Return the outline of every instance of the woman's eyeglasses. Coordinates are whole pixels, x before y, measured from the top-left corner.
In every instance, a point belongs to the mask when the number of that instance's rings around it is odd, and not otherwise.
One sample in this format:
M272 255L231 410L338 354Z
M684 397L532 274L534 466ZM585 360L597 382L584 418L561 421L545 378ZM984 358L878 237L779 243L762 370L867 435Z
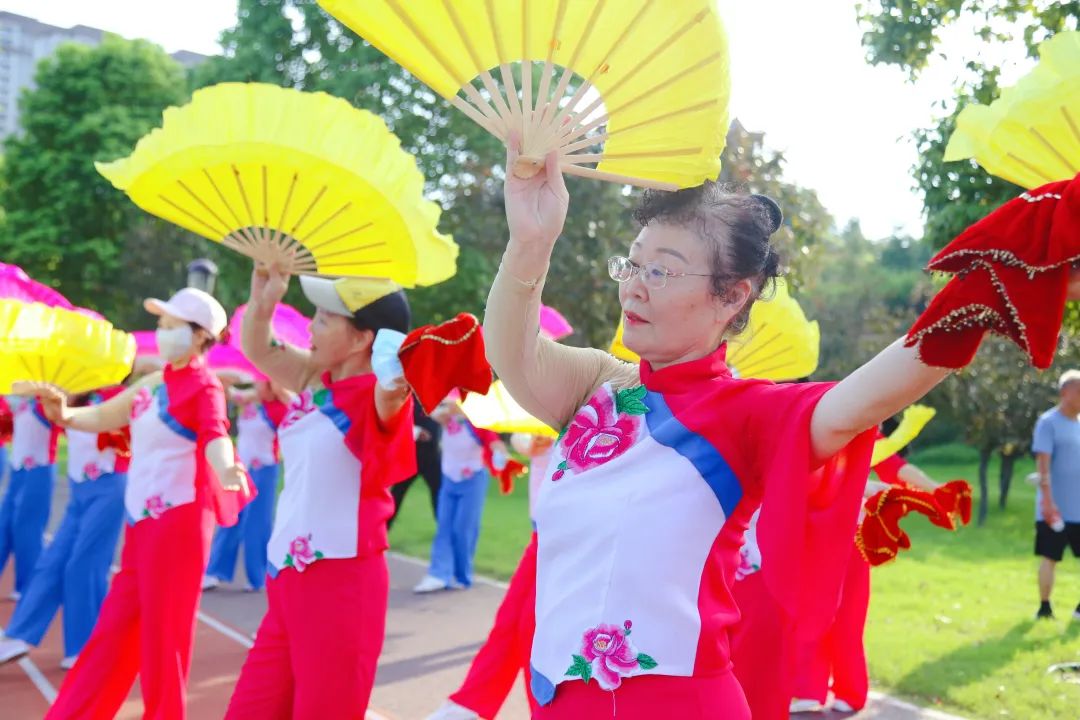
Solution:
M702 274L670 271L667 267L655 261L640 265L623 256L612 256L608 262L608 269L610 277L617 282L623 283L632 279L636 273L642 272L642 281L648 288L656 290L666 287L668 278L691 277L711 277L711 274Z

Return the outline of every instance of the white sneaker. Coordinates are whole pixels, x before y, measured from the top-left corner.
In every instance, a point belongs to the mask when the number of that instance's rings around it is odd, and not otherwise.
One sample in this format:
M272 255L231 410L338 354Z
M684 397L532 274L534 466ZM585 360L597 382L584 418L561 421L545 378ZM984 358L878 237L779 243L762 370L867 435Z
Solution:
M27 655L31 649L31 645L21 640L11 639L0 642L0 665L7 664L18 660Z
M217 577L209 575L204 575L201 587L203 591L213 590L220 586L221 582Z
M480 720L480 716L475 712L449 700L447 700L440 708L426 718L425 720Z
M8 596L8 600L15 602L18 602L21 598L21 593L17 591L12 591Z
M824 708L820 702L810 699L802 699L796 698L791 701L789 709L789 713L799 713L822 712Z
M73 656L64 657L59 664L59 667L63 670L71 670L75 665L78 659L77 655Z
M468 586L465 585L456 580L452 579L448 585L449 589L454 590L460 590L467 589Z
M449 584L441 579L434 577L430 575L426 575L413 589L413 593L423 594L441 591L445 590L449 588Z
M836 712L845 713L852 713L856 712L855 708L842 699L836 698L832 704L832 710Z

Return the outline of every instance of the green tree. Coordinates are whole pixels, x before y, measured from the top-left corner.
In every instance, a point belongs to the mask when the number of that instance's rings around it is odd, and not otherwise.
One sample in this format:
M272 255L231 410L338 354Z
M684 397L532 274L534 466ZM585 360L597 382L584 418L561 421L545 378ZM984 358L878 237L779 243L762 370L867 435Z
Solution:
M826 246L826 240L833 235L834 220L822 204L814 191L786 181L783 174L785 160L783 154L766 150L764 133L748 131L736 118L730 126L725 147L721 157L722 165L719 181L744 188L750 192L768 195L779 203L785 214L784 225L773 238L793 285L799 287L806 277L815 274L819 268L820 257Z
M976 35L989 45L1021 38L1030 57L1036 55L1038 43L1065 29L1075 29L1080 18L1080 0L1047 3L1041 0L874 0L857 4L858 19L864 30L863 43L871 64L890 64L905 70L913 82L938 53L942 28L961 21L974 25ZM986 66L980 55L964 58L967 73L959 78L954 96L940 99L941 117L934 125L913 132L920 156L912 174L923 197L926 219L924 238L933 248L941 248L962 231L1022 191L1016 185L990 175L972 161L944 163L944 150L955 127L956 116L970 102L989 104L999 95L998 69Z
M863 43L870 63L895 65L905 69L913 79L930 63L941 40L941 30L961 20L973 24L975 35L986 42L1002 42L1022 37L1032 56L1038 43L1063 30L1076 28L1080 13L1080 2L1073 0L1050 2L1043 0L872 0L857 3L858 18L864 29Z
M183 69L155 45L108 36L98 48L63 44L54 56L43 61L35 76L37 87L20 98L23 132L9 137L5 147L5 184L0 187L0 206L7 210L0 241L0 256L25 268L29 273L61 289L75 304L93 307L112 317L131 301L124 284L122 240L138 210L95 171L94 160L112 160L130 152L138 138L159 123L164 107L184 101L185 93Z

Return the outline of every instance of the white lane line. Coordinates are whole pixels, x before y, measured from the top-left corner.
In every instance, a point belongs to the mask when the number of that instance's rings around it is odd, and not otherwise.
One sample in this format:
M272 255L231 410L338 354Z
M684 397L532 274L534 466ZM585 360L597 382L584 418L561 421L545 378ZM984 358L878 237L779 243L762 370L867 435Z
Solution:
M876 691L869 691L869 698L873 701L912 713L924 720L966 720L959 716L953 715L930 708L926 708L909 703Z
M392 551L387 551L387 556L411 565L427 569L430 563L429 560L415 557ZM504 591L508 589L508 583L484 576L480 575L474 575L474 582L490 586Z
M30 658L26 657L16 662L50 705L54 702L57 696L57 691Z
M198 619L208 626L248 649L252 648L254 644L252 640L230 627L201 611L197 613Z

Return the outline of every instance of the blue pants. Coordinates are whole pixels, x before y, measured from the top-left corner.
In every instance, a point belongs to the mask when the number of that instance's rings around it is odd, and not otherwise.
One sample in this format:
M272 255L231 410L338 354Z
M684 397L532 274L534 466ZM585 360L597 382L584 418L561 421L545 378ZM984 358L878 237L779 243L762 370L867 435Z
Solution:
M444 475L441 485L438 502L436 534L433 541L429 574L448 583L453 579L467 588L472 584L473 562L479 535L481 519L489 478L487 472L480 472L469 479L456 482Z
M256 498L241 511L237 524L229 528L218 527L212 541L207 575L229 582L233 580L240 543L244 545L244 565L249 584L255 589L260 589L264 586L267 566L267 546L272 532L279 466L275 464L249 471L257 492Z
M63 628L65 657L79 655L91 633L108 589L109 571L124 520L124 496L127 474L104 474L94 481L70 482L71 497L59 528L52 542L40 556L32 580L17 605L6 634L34 645L39 644L60 605L63 604Z
M49 518L55 473L55 466L49 465L30 469L10 470L8 489L0 505L0 573L2 573L9 556L13 553L15 557L15 591L21 593L26 591L43 547L43 535Z

